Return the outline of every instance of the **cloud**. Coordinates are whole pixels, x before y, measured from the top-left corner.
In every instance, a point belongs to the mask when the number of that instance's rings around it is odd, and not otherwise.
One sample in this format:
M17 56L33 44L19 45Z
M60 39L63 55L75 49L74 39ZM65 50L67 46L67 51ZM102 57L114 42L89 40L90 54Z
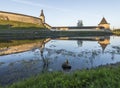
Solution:
M11 1L23 4L33 6L44 8L49 9L53 9L59 11L66 12L67 10L67 12L71 10L60 8L58 8L51 6L43 4L41 4L29 1L21 0L11 0Z
M31 2L31 1L19 0L11 0L11 1L24 4L34 6L42 7L46 7L46 5L35 3ZM48 6L48 8L49 8L49 7Z

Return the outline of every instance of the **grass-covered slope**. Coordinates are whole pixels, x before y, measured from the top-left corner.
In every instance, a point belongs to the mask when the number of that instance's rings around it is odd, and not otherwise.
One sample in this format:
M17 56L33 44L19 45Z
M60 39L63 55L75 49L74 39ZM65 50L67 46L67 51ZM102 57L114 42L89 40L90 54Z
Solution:
M116 29L112 31L114 33L112 34L119 35L120 35L120 29Z
M15 21L10 21L4 20L0 20L0 29L11 29L24 28L36 28L40 29L41 28L45 28L43 24L40 25L38 24L27 23Z
M26 80L16 83L7 87L8 88L120 88L120 67L102 67L100 68L88 70L77 71L72 73L67 74L62 72L57 72L41 74L37 76L35 76Z

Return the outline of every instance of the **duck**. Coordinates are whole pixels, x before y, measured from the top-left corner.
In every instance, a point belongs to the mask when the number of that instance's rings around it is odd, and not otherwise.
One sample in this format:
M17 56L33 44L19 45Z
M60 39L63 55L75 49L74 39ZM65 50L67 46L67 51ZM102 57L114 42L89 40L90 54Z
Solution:
M71 69L71 65L69 63L68 58L62 65L63 70Z

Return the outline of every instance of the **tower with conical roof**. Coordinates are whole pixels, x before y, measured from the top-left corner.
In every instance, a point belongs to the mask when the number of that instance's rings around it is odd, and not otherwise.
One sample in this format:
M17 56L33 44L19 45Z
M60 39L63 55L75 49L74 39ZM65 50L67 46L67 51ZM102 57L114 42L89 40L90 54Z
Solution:
M107 20L103 17L101 21L98 25L98 26L103 27L106 29L110 29L110 24L106 21Z
M42 23L45 23L45 18L43 10L41 10L40 18L42 21Z

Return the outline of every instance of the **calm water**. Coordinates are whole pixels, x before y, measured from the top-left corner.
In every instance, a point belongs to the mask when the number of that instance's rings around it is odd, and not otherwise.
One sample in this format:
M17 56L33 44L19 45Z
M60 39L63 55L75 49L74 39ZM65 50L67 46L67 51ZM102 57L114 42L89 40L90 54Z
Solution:
M114 36L102 36L100 37L75 37L67 38L49 39L45 39L44 42L40 43L43 45L35 45L27 49L27 52L26 49L24 49L28 47L23 48L22 51L23 52L17 52L14 54L12 54L0 56L0 84L5 85L13 82L23 78L29 77L36 74L43 73L47 71L51 72L52 71L64 71L61 66L67 59L72 68L68 71L73 71L77 70L94 68L103 65L114 64L118 62L120 62L120 37ZM9 51L9 48L0 52L8 52L8 51L12 53L12 51ZM15 48L13 47L12 47L13 49Z

